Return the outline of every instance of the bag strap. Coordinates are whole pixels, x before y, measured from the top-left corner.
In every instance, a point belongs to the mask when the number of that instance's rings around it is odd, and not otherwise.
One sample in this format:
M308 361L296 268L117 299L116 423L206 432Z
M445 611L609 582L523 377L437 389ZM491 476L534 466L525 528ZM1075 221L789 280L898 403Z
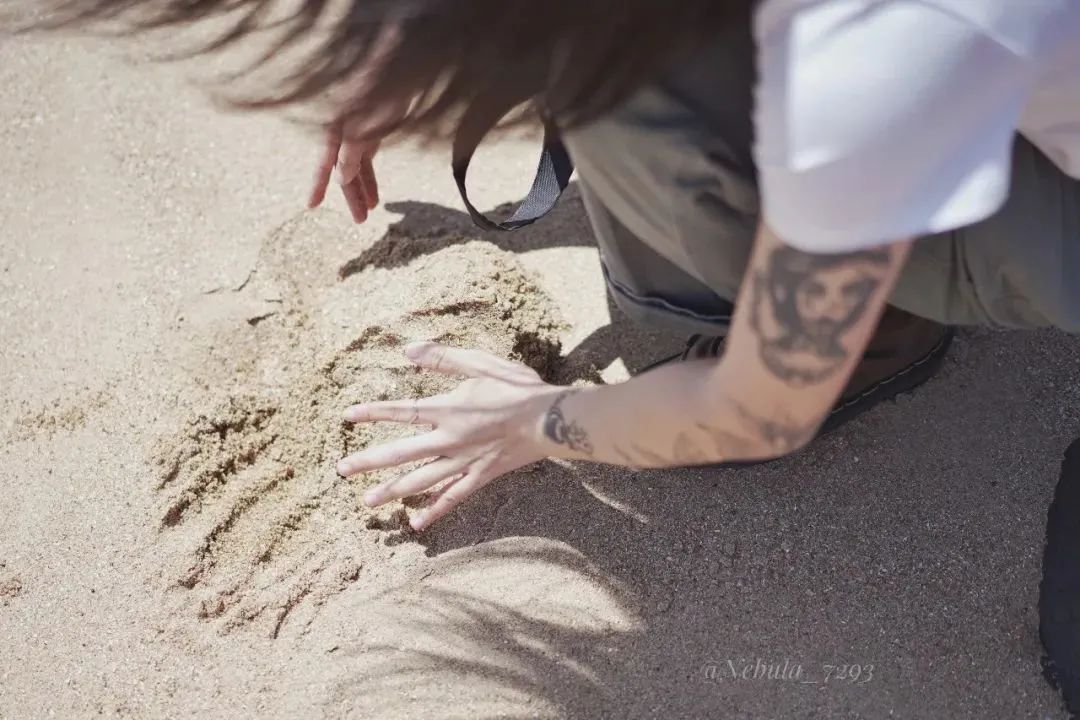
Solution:
M478 118L467 117L453 140L452 171L464 204L474 223L482 229L498 231L512 231L531 224L551 211L568 184L574 168L569 155L559 136L558 127L548 118L544 117L544 133L542 150L537 169L531 188L510 219L503 222L496 222L477 210L469 199L466 182L468 168L480 140L497 122L499 118L477 124Z

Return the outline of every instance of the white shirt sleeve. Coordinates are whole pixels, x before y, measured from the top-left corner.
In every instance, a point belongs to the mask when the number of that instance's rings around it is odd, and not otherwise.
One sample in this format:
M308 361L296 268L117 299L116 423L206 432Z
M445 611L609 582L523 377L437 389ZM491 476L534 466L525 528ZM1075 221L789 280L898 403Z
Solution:
M1028 62L969 22L923 0L765 0L755 20L760 67L756 101L756 154L765 220L783 240L805 251L836 252L857 249L960 227L983 219L997 210L1008 195L1013 136L1031 84Z

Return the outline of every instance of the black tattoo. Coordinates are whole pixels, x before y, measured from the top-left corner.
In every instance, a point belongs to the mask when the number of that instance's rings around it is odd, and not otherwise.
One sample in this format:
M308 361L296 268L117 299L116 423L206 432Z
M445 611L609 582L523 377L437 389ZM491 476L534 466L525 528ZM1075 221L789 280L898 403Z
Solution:
M797 388L823 381L835 373L851 355L839 340L864 316L868 301L886 278L892 256L888 249L866 250L843 254L825 255L806 253L787 246L776 249L769 257L766 267L752 272L753 294L751 325L759 336L761 357L765 365L776 376Z
M788 416L769 418L764 418L756 415L740 403L734 402L735 407L739 415L750 425L750 429L760 441L763 441L768 449L778 455L787 454L809 442L816 433L819 427L819 422L808 423L796 420Z
M715 453L708 452L699 444L694 431L678 431L673 441L671 456L666 457L634 442L629 443L632 454L617 446L613 447L614 452L632 467L665 467L698 465L776 457L787 454L801 447L813 438L819 427L819 422L803 422L786 415L765 418L758 416L737 400L726 398L718 401L733 407L740 421L736 429L719 428L703 422L694 422L694 428L713 446Z
M567 390L558 395L545 415L543 428L545 435L555 443L565 445L572 450L591 455L594 450L586 431L579 424L567 420L561 408L561 404L565 398L577 392L576 390Z
M652 467L666 467L672 465L671 460L649 450L635 443L631 443L632 449L642 458L646 461L645 465Z
M715 458L710 457L708 453L704 452L694 441L688 433L684 432L680 432L675 439L673 447L673 462L679 466L696 465L715 461Z
M711 441L716 451L717 456L713 461L720 462L733 458L747 459L748 449L754 446L751 438L723 429L717 428L698 422L695 426L704 433Z
M617 446L613 446L613 451L625 462L628 467L635 468L640 468L641 464L639 461L627 453L621 448Z

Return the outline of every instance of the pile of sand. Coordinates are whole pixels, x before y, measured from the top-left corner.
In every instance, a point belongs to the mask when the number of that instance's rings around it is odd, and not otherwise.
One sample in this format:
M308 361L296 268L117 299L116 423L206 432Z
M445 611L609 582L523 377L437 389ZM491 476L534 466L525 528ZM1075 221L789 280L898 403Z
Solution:
M412 428L385 424L352 426L341 421L342 409L360 400L429 396L452 388L456 380L418 371L402 354L403 345L418 338L483 349L525 362L546 376L555 372L559 356L559 322L553 306L511 255L482 242L446 239L415 258L402 253L411 239L391 234L334 270L326 249L351 233L342 216L316 212L293 220L268 239L255 269L238 289L228 290L240 306L252 308L246 318L230 317L217 328L216 351L203 362L219 364L223 353L239 371L226 397L212 386L188 422L150 447L160 493L160 553L167 569L162 579L177 592L179 605L227 630L254 625L275 638L303 602L316 607L357 579L372 542L397 543L410 534L405 506L395 502L373 514L358 501L365 487L400 471L381 471L347 480L335 473L336 460L368 445L413 432ZM244 322L252 342L233 342Z

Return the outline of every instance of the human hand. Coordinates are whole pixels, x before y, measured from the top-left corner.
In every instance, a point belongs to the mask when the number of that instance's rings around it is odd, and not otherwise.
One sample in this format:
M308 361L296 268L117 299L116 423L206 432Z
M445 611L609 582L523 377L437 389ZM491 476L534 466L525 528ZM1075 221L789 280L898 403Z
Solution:
M406 346L406 356L420 368L468 378L447 394L416 400L409 399L364 403L346 408L345 419L351 422L384 421L432 426L432 431L365 449L340 460L336 469L344 477L430 458L437 458L395 480L387 481L367 491L362 501L371 507L425 491L444 481L448 481L432 494L429 505L411 519L412 528L419 531L445 515L467 497L501 475L547 457L542 448L541 421L562 389L543 382L535 371L521 363L512 362L483 351L452 348L424 341Z
M336 123L325 130L323 152L315 173L308 203L308 208L315 208L323 202L331 178L339 185L355 223L364 223L370 211L376 207L379 201L378 185L373 165L373 159L379 147L379 140L357 140L355 134L347 133L342 123Z

